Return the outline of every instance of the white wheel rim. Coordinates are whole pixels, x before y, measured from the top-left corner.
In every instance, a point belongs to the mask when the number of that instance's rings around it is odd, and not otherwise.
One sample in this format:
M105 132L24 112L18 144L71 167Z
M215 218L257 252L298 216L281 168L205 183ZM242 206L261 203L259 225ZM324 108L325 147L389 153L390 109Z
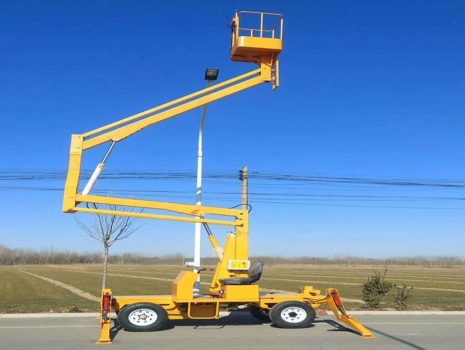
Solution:
M152 324L156 322L158 318L157 313L154 311L150 309L137 309L129 314L128 319L133 325L140 326L147 326Z
M299 307L289 307L284 309L281 313L281 318L285 321L289 323L297 323L301 322L307 318L307 312L303 309Z

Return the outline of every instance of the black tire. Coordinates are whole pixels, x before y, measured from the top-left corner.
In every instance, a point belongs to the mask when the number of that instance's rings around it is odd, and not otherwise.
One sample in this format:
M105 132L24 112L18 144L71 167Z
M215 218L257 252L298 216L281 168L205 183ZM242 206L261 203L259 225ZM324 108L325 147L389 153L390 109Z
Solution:
M150 303L140 303L126 306L118 313L117 320L121 327L127 331L142 332L155 331L165 326L168 321L168 315L165 309L158 305Z
M252 316L253 316L259 320L269 323L271 320L269 315L270 311L269 309L265 309L255 305L251 305L249 310Z
M303 328L310 327L312 323L316 317L316 313L314 309L309 305L305 303L298 301L288 301L279 303L272 307L270 311L270 317L272 321L274 326L281 328Z

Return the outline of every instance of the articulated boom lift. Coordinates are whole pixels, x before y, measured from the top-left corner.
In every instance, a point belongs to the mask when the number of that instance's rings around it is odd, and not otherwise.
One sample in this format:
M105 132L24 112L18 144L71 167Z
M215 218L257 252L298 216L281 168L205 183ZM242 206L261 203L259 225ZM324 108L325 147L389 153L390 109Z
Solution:
M210 241L219 259L208 294L194 297L193 287L202 268L196 268L197 272L183 270L172 283L172 295L160 296L115 296L110 289L103 289L101 300L101 330L98 344L110 343L111 311L117 312L119 324L128 331L150 331L162 328L169 319L219 319L219 308L240 304L249 304L252 315L264 321L272 321L276 326L286 328L299 328L308 326L314 321L316 313L314 309L322 305L328 305L337 318L367 338L373 337L372 333L347 313L336 289L330 288L322 295L310 286L305 286L296 294L260 293L259 286L253 283L260 279L264 263L258 263L251 269L248 253L249 218L247 210L153 201L91 195L92 187L103 170L107 159L117 143L151 125L162 122L199 107L263 83L271 83L273 90L279 87L279 55L282 51L283 29L283 18L281 14L241 11L236 13L231 23L232 35L230 54L233 61L256 63L259 67L255 70L162 105L86 133L72 135L69 167L64 194L63 211L67 213L85 212L194 223L221 225L234 227L234 232L228 235L223 250L209 229L207 229ZM79 184L83 152L108 142L109 147L102 161L98 165L83 190L79 194ZM144 208L143 212L102 209L106 206L122 206L134 208ZM255 18L257 25L252 28L245 27L241 21ZM265 26L265 19L267 24L273 20L273 26Z

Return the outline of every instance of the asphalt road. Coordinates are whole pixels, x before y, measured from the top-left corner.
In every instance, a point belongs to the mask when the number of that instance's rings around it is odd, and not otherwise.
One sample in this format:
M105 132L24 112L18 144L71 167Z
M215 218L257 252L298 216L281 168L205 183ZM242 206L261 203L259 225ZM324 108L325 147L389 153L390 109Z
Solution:
M236 312L219 320L213 321L173 321L168 328L161 331L146 333L135 333L117 330L110 349L140 350L145 349L177 349L202 350L215 348L241 350L269 350L273 349L286 350L304 349L308 350L337 349L353 349L400 350L405 349L452 350L465 349L465 315L356 315L358 319L376 335L376 339L364 339L339 325L332 316L318 316L313 327L305 329L280 329L258 322L246 312ZM82 350L99 348L94 343L99 335L99 325L96 317L78 317L76 318L8 318L0 319L0 349L11 350L34 350L77 349ZM99 346L107 348L104 344Z

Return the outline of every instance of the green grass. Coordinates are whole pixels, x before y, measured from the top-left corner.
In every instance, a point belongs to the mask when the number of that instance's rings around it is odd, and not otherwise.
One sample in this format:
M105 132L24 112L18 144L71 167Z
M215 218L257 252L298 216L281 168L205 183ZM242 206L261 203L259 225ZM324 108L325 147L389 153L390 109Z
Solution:
M62 312L93 311L98 310L98 303L82 298L62 288L57 287L36 277L25 274L12 267L8 267L0 266L0 313L21 313Z
M170 279L166 281L135 278L138 276L147 277L139 274L135 275L134 272L127 272L115 269L111 265L108 272L107 287L112 288L114 294L125 295L135 295L139 294L143 295L150 294L171 294L171 281L175 278L177 274L173 274L169 278L162 275L155 275L150 277ZM92 267L86 270L78 269L47 266L47 268L43 268L39 270L35 267L22 267L27 271L49 278L62 282L99 297L101 290L101 286L102 278L100 270ZM113 274L118 274L127 275L127 277L113 276Z
M419 268L387 267L386 280L401 286L405 283L408 287L413 287L412 297L410 303L411 309L420 310L465 310L465 269L461 268ZM261 286L268 288L278 288L283 285L285 279L290 280L301 280L323 291L328 287L336 287L343 297L354 299L362 299L361 286L367 279L377 271L384 273L384 267L379 266L369 267L343 267L339 266L323 267L313 266L292 268L282 267L272 267L273 272L272 281L267 280L268 273L264 277ZM396 291L392 290L386 297L382 306L386 308L394 308L394 295ZM286 281L290 289L298 286L299 282ZM346 303L353 309L361 308L362 304L354 303Z
M101 278L101 265L60 265L34 266L0 266L0 312L6 313L17 312L27 312L66 311L76 309L88 311L97 311L98 307L97 303L82 298L62 288L51 284L36 277L21 273L19 269L62 282L96 296L100 296ZM376 271L384 272L384 267L378 266L368 267L338 266L266 266L259 284L261 288L282 290L297 292L302 286L312 285L324 293L326 288L332 287L337 288L343 298L362 299L361 285ZM407 268L394 266L388 268L386 279L400 286L406 284L413 287L413 295L410 304L413 310L465 310L465 268ZM171 294L171 282L184 267L179 266L109 265L107 285L115 295L136 295ZM381 307L389 309L394 308L394 289L386 297ZM213 275L211 271L202 273L202 282L209 283ZM346 306L350 309L360 309L364 305L347 301ZM208 291L208 285L202 285L202 292Z

